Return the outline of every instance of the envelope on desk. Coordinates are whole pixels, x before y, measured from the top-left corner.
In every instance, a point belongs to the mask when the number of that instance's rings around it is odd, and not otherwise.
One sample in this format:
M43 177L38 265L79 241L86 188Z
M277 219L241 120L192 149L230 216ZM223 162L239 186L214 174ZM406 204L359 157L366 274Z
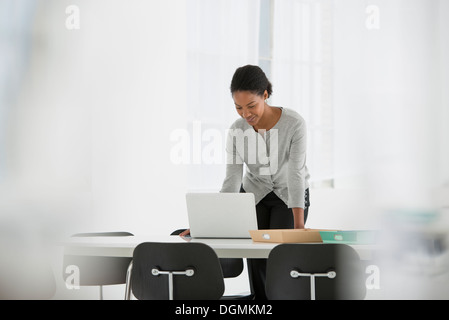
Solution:
M285 243L318 243L323 242L319 231L336 231L338 230L320 229L268 229L266 230L249 230L252 239L256 242L262 242Z

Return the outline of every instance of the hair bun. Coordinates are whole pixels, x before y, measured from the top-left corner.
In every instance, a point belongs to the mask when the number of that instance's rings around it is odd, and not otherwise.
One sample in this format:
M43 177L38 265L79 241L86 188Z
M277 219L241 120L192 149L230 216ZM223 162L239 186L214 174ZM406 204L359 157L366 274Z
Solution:
M232 94L237 91L249 91L261 96L263 96L266 90L269 98L272 93L272 85L266 76L264 72L259 66L253 65L247 65L237 68L233 76L231 83L230 89Z

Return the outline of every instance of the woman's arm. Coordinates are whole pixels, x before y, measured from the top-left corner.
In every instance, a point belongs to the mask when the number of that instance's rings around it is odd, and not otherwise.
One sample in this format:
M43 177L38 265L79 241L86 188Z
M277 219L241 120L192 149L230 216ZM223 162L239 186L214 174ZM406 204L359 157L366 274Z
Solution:
M288 204L289 208L296 209L297 215L301 212L297 209L300 209L304 212L301 208L305 208L305 194L306 184L305 180L306 176L306 129L305 122L301 121L295 129L292 136L289 150L288 169L287 181L288 193Z
M234 142L234 136L232 133L232 127L228 131L225 150L226 152L226 173L224 181L220 192L239 192L242 183L243 169L243 161L237 151Z
M304 197L305 191L305 173L306 151L306 126L303 120L295 130L292 139L289 152L288 175L289 205L292 208L294 220L294 229L304 229L304 211L305 201Z
M303 208L295 207L297 208L292 208L294 220L294 229L304 229L304 210Z

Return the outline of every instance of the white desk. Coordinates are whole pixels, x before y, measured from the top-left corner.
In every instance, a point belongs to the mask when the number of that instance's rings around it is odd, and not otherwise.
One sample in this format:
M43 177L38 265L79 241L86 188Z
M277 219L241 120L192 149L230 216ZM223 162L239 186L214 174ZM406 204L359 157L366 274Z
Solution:
M155 235L150 235L146 236L116 237L82 237L70 238L64 245L66 254L82 255L126 257L132 257L134 248L139 244L143 242L168 242L172 243L181 242L200 242L209 245L217 254L218 258L268 258L270 251L280 243L253 242L251 239L199 239L183 238L179 236ZM356 250L362 260L369 260L373 259L373 250L375 250L375 246L369 245L349 245Z

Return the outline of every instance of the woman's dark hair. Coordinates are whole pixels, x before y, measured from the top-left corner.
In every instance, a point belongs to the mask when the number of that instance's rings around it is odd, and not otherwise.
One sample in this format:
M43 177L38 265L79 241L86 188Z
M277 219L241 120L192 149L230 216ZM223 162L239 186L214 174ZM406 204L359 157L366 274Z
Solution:
M272 85L261 68L257 66L253 65L248 65L237 68L233 76L231 83L230 89L232 94L237 91L249 91L262 97L266 89L269 97L270 97L272 93Z

